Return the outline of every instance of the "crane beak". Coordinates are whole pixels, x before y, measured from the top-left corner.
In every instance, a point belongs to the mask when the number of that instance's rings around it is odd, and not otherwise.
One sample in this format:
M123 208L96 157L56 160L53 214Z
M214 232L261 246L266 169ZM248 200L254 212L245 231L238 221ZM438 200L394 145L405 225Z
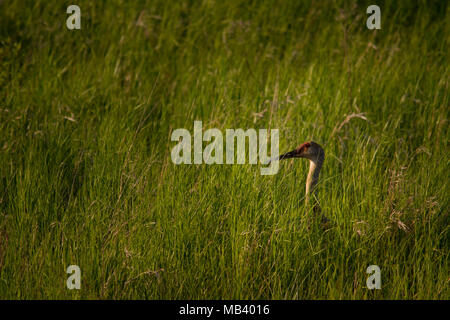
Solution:
M273 161L281 160L285 159L294 158L296 155L295 150L293 151L291 151L281 155L277 157L274 157L269 160L269 163Z
M279 156L278 159L279 160L294 158L296 155L296 154L295 150L288 152Z

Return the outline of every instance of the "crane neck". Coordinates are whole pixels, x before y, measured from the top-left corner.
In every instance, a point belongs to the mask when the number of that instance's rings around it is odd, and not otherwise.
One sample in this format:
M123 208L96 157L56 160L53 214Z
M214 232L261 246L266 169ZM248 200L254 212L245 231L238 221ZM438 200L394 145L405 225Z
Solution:
M309 202L310 195L313 194L314 202L314 206L318 205L317 200L316 193L317 195L317 190L316 186L319 180L319 174L323 164L324 160L324 152L325 151L321 150L317 157L309 159L310 163L310 166L306 183L306 188L305 199L307 206Z

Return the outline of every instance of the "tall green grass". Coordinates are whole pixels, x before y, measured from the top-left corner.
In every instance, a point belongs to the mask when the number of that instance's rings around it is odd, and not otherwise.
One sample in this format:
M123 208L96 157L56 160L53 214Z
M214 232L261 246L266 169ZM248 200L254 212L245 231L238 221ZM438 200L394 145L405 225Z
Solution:
M0 9L0 299L450 299L449 228L449 32L450 10L444 1L377 1L382 13L382 30L366 29L368 1L77 1L82 13L82 30L72 32L65 27L67 2L31 1L1 1ZM172 131L178 127L193 130L193 120L201 120L206 128L279 128L281 153L311 139L324 146L326 154L318 195L323 213L332 220L332 227L325 231L305 223L304 186L308 164L300 159L282 162L277 176L260 176L260 165L173 165L169 153L176 143L169 140ZM66 289L66 268L73 263L81 268L81 290ZM373 263L381 268L382 290L368 290L366 268Z

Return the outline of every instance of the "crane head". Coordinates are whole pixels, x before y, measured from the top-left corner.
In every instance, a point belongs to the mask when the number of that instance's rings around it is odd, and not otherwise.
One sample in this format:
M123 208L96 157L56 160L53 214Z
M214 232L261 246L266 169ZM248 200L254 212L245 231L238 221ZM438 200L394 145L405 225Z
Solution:
M278 159L279 160L294 158L306 158L310 160L315 161L324 157L324 151L322 147L318 144L316 142L310 141L311 142L306 142L300 145L295 149L279 156Z

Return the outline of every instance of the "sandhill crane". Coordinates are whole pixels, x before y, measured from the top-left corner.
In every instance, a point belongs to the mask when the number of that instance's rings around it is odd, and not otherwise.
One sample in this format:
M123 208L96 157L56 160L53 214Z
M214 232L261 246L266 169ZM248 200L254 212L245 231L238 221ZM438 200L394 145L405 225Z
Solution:
M279 156L274 160L281 160L293 158L307 158L310 162L310 166L308 176L306 181L306 185L305 202L307 206L309 203L310 196L312 193L313 197L314 204L313 206L314 212L320 212L320 207L317 198L317 190L316 186L318 182L320 170L321 170L325 157L325 153L322 147L315 142L311 141L302 144L295 149ZM322 216L322 222L328 222L325 216Z

